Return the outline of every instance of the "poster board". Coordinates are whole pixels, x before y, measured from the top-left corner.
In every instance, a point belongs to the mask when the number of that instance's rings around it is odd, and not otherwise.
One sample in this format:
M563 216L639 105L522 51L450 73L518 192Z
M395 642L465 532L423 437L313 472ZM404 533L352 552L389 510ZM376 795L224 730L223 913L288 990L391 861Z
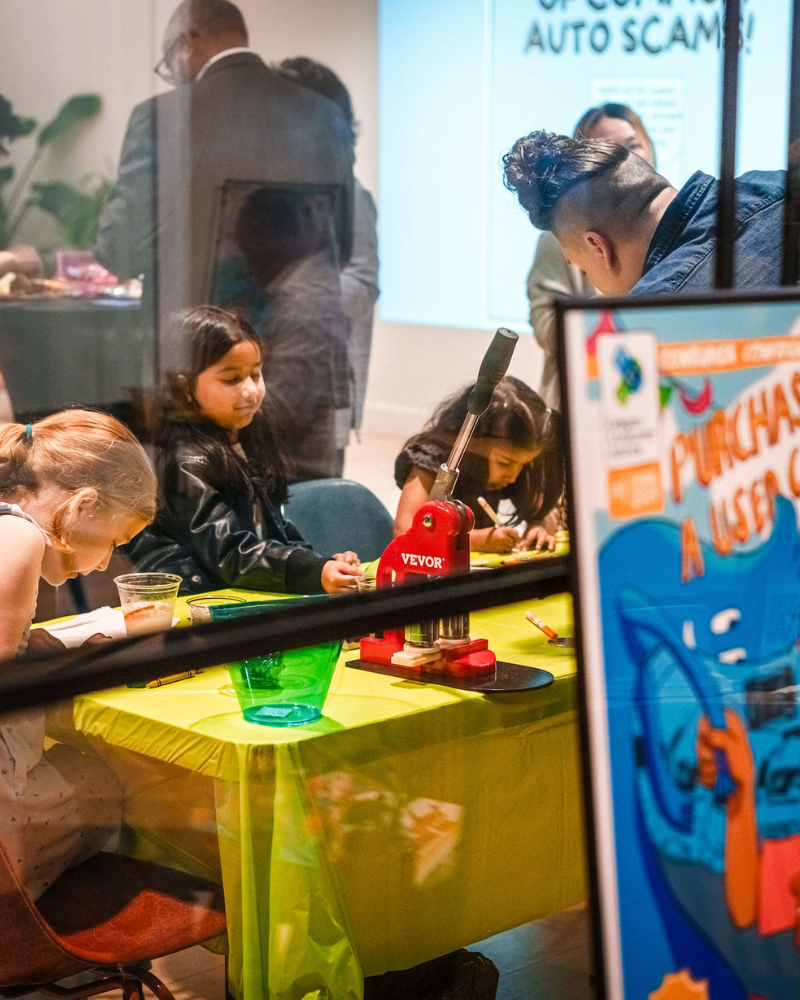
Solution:
M796 1000L800 993L800 662L800 295L753 298L732 295L670 303L636 300L560 306L563 387L569 439L577 635L580 649L584 733L601 957L607 997L617 1000Z

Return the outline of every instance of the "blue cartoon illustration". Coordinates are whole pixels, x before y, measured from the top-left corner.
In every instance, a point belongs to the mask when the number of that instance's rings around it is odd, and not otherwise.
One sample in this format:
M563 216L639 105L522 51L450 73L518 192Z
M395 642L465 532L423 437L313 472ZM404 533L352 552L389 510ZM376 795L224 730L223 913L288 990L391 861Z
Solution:
M627 857L618 874L621 891L641 900L642 914L652 908L659 914L644 931L640 915L628 908L621 911L623 954L645 949L651 961L626 972L626 995L646 997L659 983L648 978L648 969L688 967L695 980L707 980L710 1000L796 1000L800 994L800 716L796 698L800 676L798 637L800 630L800 547L794 507L777 497L772 535L757 548L724 556L703 545L704 574L681 584L680 525L653 518L622 526L601 549L599 569L603 583L602 616L611 757L614 764L614 816L617 856Z

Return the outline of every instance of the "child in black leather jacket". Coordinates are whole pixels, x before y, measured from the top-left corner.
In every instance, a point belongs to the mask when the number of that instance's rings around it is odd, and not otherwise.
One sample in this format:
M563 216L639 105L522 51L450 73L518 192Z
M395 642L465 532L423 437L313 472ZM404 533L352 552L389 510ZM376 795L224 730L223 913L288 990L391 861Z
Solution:
M335 592L353 588L360 573L356 554L349 552L328 557L315 553L283 515L281 505L286 499L286 465L273 429L263 381L261 344L252 326L232 313L209 305L186 310L175 317L176 335L184 346L185 371L171 377L159 440L160 509L153 524L125 549L140 570L173 572L183 576L182 593L197 593L227 587L294 593Z

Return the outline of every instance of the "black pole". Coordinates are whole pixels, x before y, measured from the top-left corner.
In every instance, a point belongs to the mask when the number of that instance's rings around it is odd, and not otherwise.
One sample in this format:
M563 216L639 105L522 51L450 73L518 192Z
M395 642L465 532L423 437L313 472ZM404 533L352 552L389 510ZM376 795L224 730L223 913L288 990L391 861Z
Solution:
M727 289L733 287L734 273L735 195L735 172L737 137L739 58L740 32L740 0L727 0L724 21L724 41L721 132L720 175L717 210L716 289Z
M782 276L781 281L783 285L795 285L798 280L798 268L800 264L800 0L794 0L792 19L788 137L788 150L785 206L784 211Z
M555 557L485 573L453 576L441 580L378 590L373 594L344 596L308 604L303 601L276 614L269 613L121 639L113 643L83 646L61 652L0 661L0 711L5 712L64 700L85 693L135 681L151 680L163 675L225 663L383 629L402 626L423 619L438 618L515 602L538 599L568 590L570 585L566 557Z

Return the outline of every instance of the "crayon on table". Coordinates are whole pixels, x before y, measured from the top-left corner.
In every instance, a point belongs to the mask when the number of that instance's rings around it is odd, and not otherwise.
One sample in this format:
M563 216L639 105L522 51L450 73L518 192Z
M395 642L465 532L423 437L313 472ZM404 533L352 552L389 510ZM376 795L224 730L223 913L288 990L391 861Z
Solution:
M551 639L557 639L558 635L551 627L545 624L542 620L538 618L531 612L526 612L525 617L545 634Z

